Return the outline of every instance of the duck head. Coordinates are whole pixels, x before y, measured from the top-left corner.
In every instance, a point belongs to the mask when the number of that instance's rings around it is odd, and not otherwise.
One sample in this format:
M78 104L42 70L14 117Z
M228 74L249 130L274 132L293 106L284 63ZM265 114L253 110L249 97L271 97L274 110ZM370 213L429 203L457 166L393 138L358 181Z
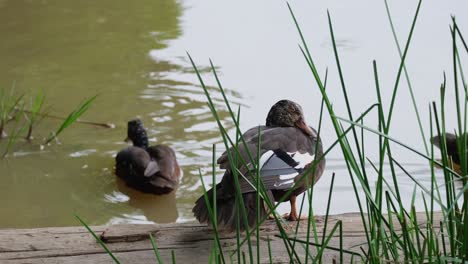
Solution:
M132 141L134 146L144 148L148 148L149 145L146 131L140 119L136 119L128 121L127 137L126 141Z
M453 147L451 148L456 148L456 142L457 138L456 135L450 133L446 133L445 135L447 147L448 148ZM430 140L432 144L433 144L439 148L441 148L442 142L442 136L435 136L430 139Z
M299 104L289 100L280 100L272 106L268 114L266 121L266 126L287 127L296 127L300 129L304 133L310 136L314 136L315 134L311 128L307 125L304 119L302 108Z

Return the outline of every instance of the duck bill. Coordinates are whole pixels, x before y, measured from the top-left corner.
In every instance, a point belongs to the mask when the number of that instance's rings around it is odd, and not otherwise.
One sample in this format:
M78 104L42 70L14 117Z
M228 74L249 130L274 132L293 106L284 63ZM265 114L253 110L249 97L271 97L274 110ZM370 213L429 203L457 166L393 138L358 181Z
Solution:
M304 133L307 135L312 136L315 134L311 128L307 125L303 119L302 117L301 119L296 122L295 125L298 128Z

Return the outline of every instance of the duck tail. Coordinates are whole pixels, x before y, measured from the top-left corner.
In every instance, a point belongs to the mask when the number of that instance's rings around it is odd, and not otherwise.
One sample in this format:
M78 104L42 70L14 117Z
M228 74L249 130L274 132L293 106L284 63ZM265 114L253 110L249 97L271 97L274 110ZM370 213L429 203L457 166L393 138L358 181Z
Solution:
M243 215L244 211L240 206L236 206L235 196L227 198L217 197L216 203L217 223L218 227L230 231L236 230L238 225L240 230L242 231L246 229ZM257 223L256 193L254 192L242 194L248 226L247 229L254 227ZM213 224L206 204L204 194L195 203L195 205L192 211L197 219L201 223L206 223L211 226ZM260 219L263 219L268 215L263 201L261 198L260 205ZM207 193L211 208L213 208L213 191L211 188ZM217 191L221 188L218 183L216 187Z

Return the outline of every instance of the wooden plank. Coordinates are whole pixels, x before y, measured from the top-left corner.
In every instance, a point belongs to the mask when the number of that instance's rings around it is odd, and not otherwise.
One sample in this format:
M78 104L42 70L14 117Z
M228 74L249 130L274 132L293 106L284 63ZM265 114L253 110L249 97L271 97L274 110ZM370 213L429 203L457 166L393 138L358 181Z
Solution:
M213 229L193 222L185 224L139 225L115 225L107 227L103 226L91 227L95 232L100 235L114 254L124 263L157 263L149 238L150 232L155 238L164 261L171 262L171 252L175 251L177 263L206 263L209 259L213 245ZM60 228L17 229L0 229L0 263L114 263L84 227L62 227ZM346 214L328 217L328 232L341 219L343 226L343 247L360 253L359 249L352 247L363 243L366 239L360 215L356 214ZM289 258L283 240L277 237L279 233L273 221L268 221L261 226L260 239L261 262L269 263L267 242L270 238L275 263L289 263ZM237 254L233 251L236 247L236 238L234 233L221 232L219 235L224 252L231 252L237 262ZM307 221L300 221L297 238L304 240L307 236ZM339 255L336 251L325 250L324 263L328 263ZM317 224L317 231L321 238L324 226L324 218L319 216ZM300 258L304 258L305 253L304 248L300 243L296 243L295 247ZM339 237L337 232L332 238L329 245L338 247L339 243ZM290 234L294 233L295 223L290 222L284 225ZM425 218L423 214L419 214L418 221L423 225ZM436 223L442 218L441 213L435 213ZM242 249L248 257L248 249L245 245ZM350 260L350 254L345 254L345 260ZM311 246L311 252L316 252L315 247ZM257 242L251 241L254 246ZM225 254L227 258L230 254Z

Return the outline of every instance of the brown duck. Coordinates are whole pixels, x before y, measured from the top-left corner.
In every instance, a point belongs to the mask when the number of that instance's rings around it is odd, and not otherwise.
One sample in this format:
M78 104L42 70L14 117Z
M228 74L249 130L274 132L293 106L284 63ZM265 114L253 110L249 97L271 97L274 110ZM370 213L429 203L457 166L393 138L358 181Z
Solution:
M257 159L258 139L259 128L261 137L260 150L260 173L262 181L272 201L279 201L290 189L294 188L292 192L286 199L290 201L291 210L287 220L299 220L296 208L296 197L320 179L325 167L325 160L321 141L316 131L305 123L301 106L294 102L287 100L281 100L271 107L266 120L266 125L252 128L243 134L247 148L240 144L239 149L240 155L248 162L248 150L256 161ZM226 170L222 179L216 186L217 221L219 226L231 230L236 229L236 214L235 201L236 191L234 177L229 163L227 151L217 161L221 168ZM249 227L255 226L257 218L256 192L248 181L239 176L239 184L246 211ZM193 211L196 218L202 223L211 223L203 195L196 201ZM253 170L250 164L248 169L239 162L236 169L251 179L251 183L256 183L249 171ZM318 162L317 166L301 181L296 184L309 167ZM270 213L265 205L260 207L260 214L263 219ZM213 205L212 197L212 189L207 192ZM241 222L241 230L245 228ZM235 153L232 148L230 153Z
M149 146L147 134L142 122L138 119L128 121L128 128L127 132L128 138L134 144L120 151L115 158L116 162L115 174L119 177L129 186L146 193L161 194L166 194L171 192L177 187L181 173L174 151L169 146L161 145Z
M451 157L454 164L455 163L459 168L460 162L460 156L457 145L457 139L458 137L454 134L449 133L445 133L446 144L447 150L447 155ZM442 140L441 136L435 136L431 138L431 143L438 147L439 148L441 148ZM464 150L468 152L468 144L467 146Z

